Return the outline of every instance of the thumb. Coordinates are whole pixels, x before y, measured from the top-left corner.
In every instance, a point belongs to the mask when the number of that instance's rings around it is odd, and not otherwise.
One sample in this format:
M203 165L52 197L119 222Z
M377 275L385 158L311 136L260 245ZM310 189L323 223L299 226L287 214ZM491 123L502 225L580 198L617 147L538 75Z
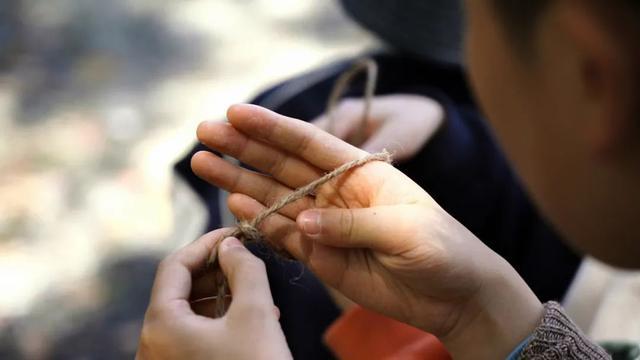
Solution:
M264 263L241 244L238 239L230 237L223 240L219 246L219 259L222 270L229 282L229 286L233 296L233 299L229 311L240 308L244 309L248 308L261 308L270 311L273 309L273 302L270 290Z
M415 231L421 231L415 227L419 224L418 211L411 205L401 205L399 206L385 206L365 208L343 209L315 209L307 210L299 214L296 221L301 232L311 239L328 246L343 248L368 248L385 253L392 254L405 250L409 240L415 238Z

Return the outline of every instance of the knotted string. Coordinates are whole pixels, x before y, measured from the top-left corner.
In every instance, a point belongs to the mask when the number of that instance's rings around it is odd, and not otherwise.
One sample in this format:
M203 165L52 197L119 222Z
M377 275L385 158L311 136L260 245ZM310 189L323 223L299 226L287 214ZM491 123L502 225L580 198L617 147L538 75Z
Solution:
M391 155L385 150L379 153L370 154L362 158L346 163L306 185L297 189L281 199L249 221L244 220L239 222L233 231L225 236L238 238L243 243L264 241L263 235L258 228L263 221L286 206L307 196L314 194L318 188L351 170L373 161L391 162ZM354 63L352 67L340 76L335 85L328 102L329 132L334 133L336 103L343 94L350 83L358 73L365 69L367 70L367 82L365 92L365 104L362 123L362 130L360 136L360 142L364 141L365 132L377 79L377 65L372 59L361 59ZM215 250L209 259L208 264L216 273L217 295L213 297L215 301L215 317L221 317L227 312L229 293L228 283L219 266ZM290 258L289 254L284 254Z

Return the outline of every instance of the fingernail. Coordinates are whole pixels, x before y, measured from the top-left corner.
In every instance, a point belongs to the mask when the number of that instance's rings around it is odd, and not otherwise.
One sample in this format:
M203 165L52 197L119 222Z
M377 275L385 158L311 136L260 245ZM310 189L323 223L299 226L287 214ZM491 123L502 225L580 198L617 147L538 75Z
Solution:
M302 214L301 219L301 223L303 231L308 235L317 235L321 232L320 220L320 216L319 212L315 211L307 211Z
M237 238L233 237L229 237L224 239L220 245L221 249L221 251L225 251L232 248L236 247L240 247L244 246L242 244Z
M208 127L212 125L214 122L215 121L207 120L205 121L200 122L197 128L197 134L201 135L205 132L208 131Z

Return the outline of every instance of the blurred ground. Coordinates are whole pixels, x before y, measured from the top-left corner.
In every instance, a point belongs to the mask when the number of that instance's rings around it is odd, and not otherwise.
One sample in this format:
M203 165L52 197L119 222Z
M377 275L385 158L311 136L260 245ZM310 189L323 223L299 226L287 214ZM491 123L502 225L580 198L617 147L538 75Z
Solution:
M0 0L0 358L69 359L131 357L135 350L140 322L157 259L180 242L182 229L174 228L175 214L172 210L171 164L193 144L195 127L202 119L223 117L227 105L245 100L269 84L343 56L352 55L373 44L372 40L343 17L334 2L287 0L47 0Z

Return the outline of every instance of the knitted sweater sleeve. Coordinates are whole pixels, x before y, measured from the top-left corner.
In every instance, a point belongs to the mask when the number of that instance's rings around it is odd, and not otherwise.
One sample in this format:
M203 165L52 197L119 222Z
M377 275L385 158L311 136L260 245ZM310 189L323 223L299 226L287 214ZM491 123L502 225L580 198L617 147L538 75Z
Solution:
M555 302L550 302L545 304L545 309L543 317L540 324L533 333L530 340L521 353L518 359L535 360L558 360L562 359L577 360L603 360L612 358L603 349L588 339L568 317L560 305Z

